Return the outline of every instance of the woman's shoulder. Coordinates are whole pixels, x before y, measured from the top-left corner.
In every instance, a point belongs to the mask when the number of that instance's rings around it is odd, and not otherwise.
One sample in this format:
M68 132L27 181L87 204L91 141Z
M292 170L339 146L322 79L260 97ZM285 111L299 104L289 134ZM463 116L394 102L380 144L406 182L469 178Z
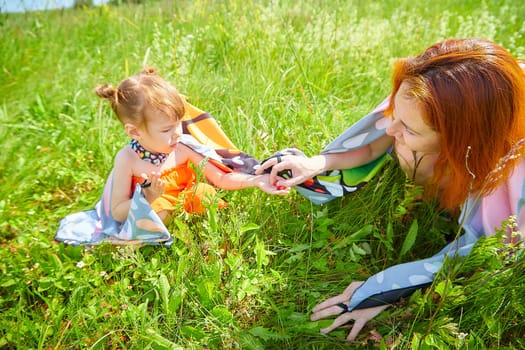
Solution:
M515 190L516 190L521 192L522 196L524 196L525 198L525 157L522 157L522 161L517 163L517 164L513 170L508 181L509 183L509 187L511 187L511 191L513 186Z

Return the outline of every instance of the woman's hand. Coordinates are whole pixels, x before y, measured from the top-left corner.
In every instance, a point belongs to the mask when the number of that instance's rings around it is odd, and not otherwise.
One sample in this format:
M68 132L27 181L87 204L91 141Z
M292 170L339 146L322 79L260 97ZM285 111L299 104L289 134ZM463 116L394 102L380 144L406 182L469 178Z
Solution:
M294 155L284 155L273 157L264 162L256 171L256 174L261 174L270 171L270 182L276 186L291 187L307 181L324 170L324 161L322 156L318 156L310 158ZM284 174L286 174L287 178L283 178Z
M146 174L140 174L144 178L144 182L141 185L143 189L146 200L151 203L163 194L166 185L164 181L161 177L161 174L157 172L151 172L149 176Z
M347 305L355 290L364 282L360 281L350 283L343 293L335 297L330 298L314 307L312 311L311 321L314 321L332 316L339 315L329 327L320 330L322 334L327 334L333 330L346 324L353 319L354 323L346 339L349 341L353 341L366 323L376 316L390 305L385 305L355 310L350 312L346 312L342 304Z

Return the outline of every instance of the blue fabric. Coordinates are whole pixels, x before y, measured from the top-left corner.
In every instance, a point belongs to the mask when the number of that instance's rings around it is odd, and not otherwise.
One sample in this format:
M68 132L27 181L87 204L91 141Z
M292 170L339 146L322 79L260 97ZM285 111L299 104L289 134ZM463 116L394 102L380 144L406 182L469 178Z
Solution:
M315 204L323 204L357 190L367 183L384 165L389 158L386 155L370 163L354 169L338 170L333 170L322 173L315 177L310 181L294 187L295 191L296 190ZM386 133L387 118L383 115L390 99L389 96L370 113L351 126L322 150L321 154L326 154L341 153L357 149L363 146L371 143L384 136ZM278 153L288 152L297 155L305 156L302 152L296 149L286 149Z
M108 242L115 244L129 244L133 245L140 244L159 244L170 246L172 242L172 238L162 221L154 211L144 197L141 186L137 185L131 200L130 210L126 221L123 223L116 221L110 214L110 210L106 207L109 202L102 200L97 203L95 209L87 211L72 214L67 216L60 221L59 228L55 237L55 240L69 244L76 245L95 245ZM111 189L112 175L106 185L106 189Z
M478 239L486 234L482 222L481 199L473 197L468 199L463 208L459 221L465 233L446 246L439 252L431 257L424 259L393 266L370 277L353 293L347 311L368 307L389 304L411 294L416 290L427 287L433 282L435 275L440 269L446 258L467 256ZM321 154L340 153L355 149L371 143L384 135L386 130L383 126L384 111L389 101L388 97L371 113L367 115L349 128L333 141L323 150ZM321 204L344 195L352 190L339 183L327 183L322 179L327 175L339 175L340 171L334 171L328 174L321 174L315 181L325 185L326 193L319 193L301 185L295 188L314 203ZM525 203L525 183L522 188L522 195L516 210L518 214ZM360 187L356 184L354 191ZM378 168L373 168L376 173Z
M356 290L352 296L348 307L348 311L356 309L393 303L401 297L406 297L413 293L415 290L427 287L433 282L435 274L439 271L446 257L453 258L454 256L461 257L467 256L470 252L475 243L483 234L469 230L456 240L450 243L438 253L431 257L424 259L393 266L370 277Z

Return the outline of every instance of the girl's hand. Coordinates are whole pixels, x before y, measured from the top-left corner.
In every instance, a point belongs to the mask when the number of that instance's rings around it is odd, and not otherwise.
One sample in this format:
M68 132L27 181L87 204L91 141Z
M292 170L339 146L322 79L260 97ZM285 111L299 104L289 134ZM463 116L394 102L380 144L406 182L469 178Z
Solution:
M149 176L144 173L140 175L144 178L144 181L141 185L143 189L146 200L151 203L156 199L162 195L165 189L166 184L161 178L161 174L157 172L151 172Z
M343 293L335 297L330 298L314 307L312 311L311 321L314 321L332 316L339 315L329 327L320 330L321 333L326 334L339 327L346 325L349 321L353 320L354 322L346 339L349 341L353 341L361 330L366 324L369 321L385 309L390 305L384 305L373 307L360 309L347 312L344 308L348 303L353 293L363 282L361 281L357 281L351 283L345 290Z
M290 188L289 187L281 186L277 186L271 183L270 181L271 177L270 174L264 174L259 176L258 187L265 192L271 194L275 194L284 195L289 193L290 192ZM278 180L282 180L282 178L278 177L277 178Z

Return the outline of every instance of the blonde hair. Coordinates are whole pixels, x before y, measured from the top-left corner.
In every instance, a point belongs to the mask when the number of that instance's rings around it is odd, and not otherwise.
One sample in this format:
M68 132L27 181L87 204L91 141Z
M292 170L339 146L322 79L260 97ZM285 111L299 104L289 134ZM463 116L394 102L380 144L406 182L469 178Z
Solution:
M112 109L118 118L123 124L127 123L131 123L137 126L147 126L148 114L153 111L161 111L166 114L169 118L177 121L181 120L185 112L183 100L175 87L159 76L154 68L150 67L146 67L139 73L125 79L115 88L109 84L105 84L97 87L95 91L100 98L108 100Z

